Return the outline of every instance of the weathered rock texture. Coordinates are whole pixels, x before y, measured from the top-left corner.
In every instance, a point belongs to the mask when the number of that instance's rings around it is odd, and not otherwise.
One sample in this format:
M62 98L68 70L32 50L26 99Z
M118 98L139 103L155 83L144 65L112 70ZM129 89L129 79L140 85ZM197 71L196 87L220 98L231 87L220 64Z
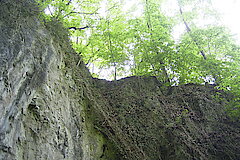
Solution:
M111 82L92 78L79 57L71 48L64 30L58 22L41 23L38 19L38 10L31 0L20 1L8 0L0 0L0 159L5 160L96 160L106 159L111 160L118 159L141 160L146 159L153 160L200 159L204 160L215 159L230 159L237 160L240 156L239 150L240 134L239 124L230 122L224 112L224 95L221 101L216 99L219 92L211 86L188 85L172 88L167 92L155 77L133 77Z
M84 111L90 100L89 99L93 94L89 87L91 78L85 67L80 61L80 57L73 54L73 50L69 47L68 41L57 22L53 22L44 26L37 18L34 6L31 1L0 1L0 86L0 159L9 160L13 159L22 160L52 160L71 159L73 160L82 159L86 160L91 159L107 158L103 154L103 145L106 145L105 138L98 131L94 129L90 122L85 118ZM55 32L52 30L58 30L59 35Z
M111 121L108 125L103 124L101 128L105 130L101 132L109 133L109 137L115 140L118 147L124 149L126 159L173 160L204 160L239 159L240 155L239 147L240 143L239 123L230 122L224 112L224 97L219 97L216 95L225 95L216 89L211 85L202 86L192 84L181 86L171 88L168 93L164 93L163 87L155 77L131 77L114 82L110 82L103 80L96 80L95 84L101 93L103 98L109 104L102 107ZM111 125L111 130L107 127Z

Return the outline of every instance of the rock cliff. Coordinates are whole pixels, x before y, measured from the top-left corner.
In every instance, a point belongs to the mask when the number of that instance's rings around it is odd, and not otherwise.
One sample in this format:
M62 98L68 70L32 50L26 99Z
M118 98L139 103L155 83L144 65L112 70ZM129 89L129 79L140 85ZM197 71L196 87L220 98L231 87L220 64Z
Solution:
M204 160L215 159L239 159L240 128L238 123L231 122L224 112L225 94L215 89L212 85L204 86L192 84L169 88L168 93L155 77L132 77L112 82L92 78L82 61L80 56L75 53L69 44L67 34L60 24L56 21L45 23L41 22L38 17L38 9L31 0L20 1L8 0L0 0L0 160L83 160L146 159L153 160L200 159Z
M206 85L204 86L191 84L173 87L166 93L162 86L155 77L132 77L113 82L95 80L96 86L100 91L102 96L109 104L102 107L109 117L112 128L110 131L106 125L102 125L103 133L112 132L108 134L117 142L116 144L119 148L123 148L127 159L153 159L174 160L199 159L204 160L239 159L240 154L239 149L240 132L239 131L239 123L234 123L229 120L224 111L225 98L223 92L215 89L213 85Z

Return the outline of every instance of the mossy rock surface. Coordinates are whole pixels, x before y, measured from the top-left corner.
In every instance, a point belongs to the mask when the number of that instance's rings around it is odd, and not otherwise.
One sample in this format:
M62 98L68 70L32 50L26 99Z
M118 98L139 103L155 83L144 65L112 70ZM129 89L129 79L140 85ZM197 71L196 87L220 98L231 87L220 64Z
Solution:
M108 126L102 125L106 132L117 142L117 147L122 148L126 159L147 159L151 160L156 159L173 160L202 159L206 160L217 159L233 159L237 160L240 156L240 129L238 123L230 122L224 111L224 106L225 102L223 96L221 101L215 98L215 95L224 95L223 91L218 91L211 85L204 86L191 84L169 88L167 92L162 86L155 77L130 77L121 80L112 82L95 79L95 85L102 94L102 98L109 104L104 106L104 111L107 112Z

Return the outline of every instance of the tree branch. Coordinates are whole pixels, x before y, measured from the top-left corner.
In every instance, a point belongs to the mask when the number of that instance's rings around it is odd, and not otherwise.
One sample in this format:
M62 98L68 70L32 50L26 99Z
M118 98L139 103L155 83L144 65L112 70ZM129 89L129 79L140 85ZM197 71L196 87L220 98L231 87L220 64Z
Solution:
M69 27L68 29L81 30L83 30L87 28L91 28L88 26L84 26L86 27L79 27L81 28L73 27Z
M201 49L200 45L194 37L192 36L190 27L189 26L184 18L182 9L180 5L181 4L177 4L179 5L179 10L182 17L182 19L186 28L187 32L190 36L191 38L194 42L200 51L200 53L203 57L205 61L207 59L206 56L205 51L204 53L203 49Z
M96 12L77 12L73 11L71 12L67 15L72 14L82 14L89 15L100 14Z

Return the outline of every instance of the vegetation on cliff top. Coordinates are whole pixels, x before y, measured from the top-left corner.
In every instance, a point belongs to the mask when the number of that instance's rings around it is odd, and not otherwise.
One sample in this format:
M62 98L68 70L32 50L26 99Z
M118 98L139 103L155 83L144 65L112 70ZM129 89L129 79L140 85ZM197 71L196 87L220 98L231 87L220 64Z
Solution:
M87 1L75 0L47 0L39 2L43 11L42 15L46 21L57 20L61 21L69 32L73 48L82 56L85 63L90 69L94 76L98 77L101 74L105 74L111 71L110 77L115 80L119 77L124 77L134 75L143 75L156 76L158 80L168 86L192 83L202 84L207 83L215 84L217 88L226 90L231 92L234 98L229 104L228 110L231 115L236 117L240 117L240 97L240 74L239 70L240 62L239 56L240 46L237 45L228 29L222 25L218 23L218 17L216 13L212 8L209 1L191 0L176 0L179 10L177 14L169 16L161 10L164 0L144 0L138 1L138 4L130 8L126 3L130 1L110 0L91 0ZM179 40L173 39L173 32L179 24L185 27L185 32L180 36ZM208 24L202 20L212 20Z

